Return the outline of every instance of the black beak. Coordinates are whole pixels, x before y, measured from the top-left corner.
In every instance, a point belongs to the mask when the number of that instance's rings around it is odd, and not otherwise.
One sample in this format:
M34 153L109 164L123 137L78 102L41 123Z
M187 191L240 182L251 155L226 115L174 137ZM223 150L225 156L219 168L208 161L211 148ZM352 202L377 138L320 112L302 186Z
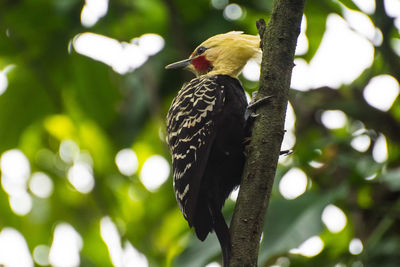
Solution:
M173 63L172 63L166 66L165 69L182 68L183 68L191 64L192 59L190 58L188 59L183 60Z

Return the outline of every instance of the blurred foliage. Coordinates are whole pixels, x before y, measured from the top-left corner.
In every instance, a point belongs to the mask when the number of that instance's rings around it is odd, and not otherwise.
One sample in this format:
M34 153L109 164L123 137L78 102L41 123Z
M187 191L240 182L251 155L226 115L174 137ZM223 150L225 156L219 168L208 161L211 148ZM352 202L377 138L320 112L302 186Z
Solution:
M148 157L157 153L169 160L170 156L164 140L165 116L172 98L183 83L191 78L191 74L181 71L165 71L163 67L168 63L185 58L201 41L215 34L235 30L256 34L255 21L261 17L268 19L273 1L266 0L237 1L245 13L239 20L231 21L223 18L223 10L214 8L209 1L161 0L110 0L107 14L90 28L82 27L80 16L84 1L72 0L42 0L38 1L4 0L0 2L0 71L7 70L8 87L0 97L0 154L11 149L20 149L29 159L31 172L44 172L50 177L54 185L52 196L42 199L28 191L33 200L32 210L21 217L12 211L7 193L2 186L0 190L0 230L6 227L14 228L24 235L31 253L40 244L51 246L55 226L63 221L73 226L83 239L83 247L80 254L82 266L112 266L108 250L100 234L100 220L108 215L116 225L122 240L128 240L135 248L146 256L150 266L203 266L210 262L220 260L218 242L213 234L203 244L195 238L180 213L173 194L171 177L155 192L148 191L139 178L140 170ZM292 91L291 100L296 116L296 143L293 154L284 159L277 173L275 185L291 167L298 167L306 173L310 183L307 192L294 200L286 200L280 195L277 185L273 191L260 251L260 266L278 265L285 266L335 266L400 266L400 131L400 103L398 97L389 111L383 112L368 106L362 96L362 91L372 77L387 73L400 80L400 59L391 46L392 40L400 38L393 19L386 14L381 1L377 1L376 12L367 15L382 32L384 42L375 48L374 63L354 81L336 90L325 87L308 92ZM73 39L82 32L92 32L127 42L146 33L157 33L165 39L165 46L162 51L148 59L140 68L123 75L116 73L111 67L77 53L72 46ZM327 16L332 13L342 16L342 5L358 11L357 7L351 0L308 0L306 5L308 52L301 57L308 61L312 59L323 37ZM60 159L60 143L65 140L74 140L83 154L91 156L96 187L85 195L77 191L66 178L72 163ZM343 210L347 218L347 226L339 233L331 233L321 221L321 213L327 204L334 204ZM131 148L136 152L139 163L139 171L130 176L121 175L115 163L115 156L122 148ZM316 257L306 257L289 253L290 249L298 247L305 239L318 234L324 242L324 250ZM332 130L328 129L321 123L321 110L340 109L349 117L344 128ZM378 163L373 158L374 138L381 133L385 135L388 148L388 160ZM355 132L363 126L367 128L360 134L370 136L372 143L364 153L350 147ZM365 250L359 255L349 254L349 241L356 237L362 241ZM224 210L227 218L232 215L234 201L228 200ZM256 90L257 84L240 77L247 90ZM313 160L319 162L322 167L312 167ZM371 180L364 179L372 175L376 178Z

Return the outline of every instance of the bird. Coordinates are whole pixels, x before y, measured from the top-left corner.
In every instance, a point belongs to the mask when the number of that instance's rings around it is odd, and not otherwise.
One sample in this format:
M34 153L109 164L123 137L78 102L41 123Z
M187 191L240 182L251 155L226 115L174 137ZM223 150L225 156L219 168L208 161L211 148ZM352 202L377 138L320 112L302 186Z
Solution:
M197 76L183 85L173 100L167 114L166 125L166 140L171 153L173 174L173 185L176 199L180 209L189 226L194 228L197 238L204 241L210 232L215 231L221 247L223 262L224 267L229 266L231 249L230 233L221 210L226 200L230 194L240 183L245 161L245 142L249 135L247 109L248 105L245 92L238 77L246 64L250 59L259 59L261 55L259 35L250 35L234 31L213 36L206 40L197 47L187 59L167 65L165 69L186 68Z

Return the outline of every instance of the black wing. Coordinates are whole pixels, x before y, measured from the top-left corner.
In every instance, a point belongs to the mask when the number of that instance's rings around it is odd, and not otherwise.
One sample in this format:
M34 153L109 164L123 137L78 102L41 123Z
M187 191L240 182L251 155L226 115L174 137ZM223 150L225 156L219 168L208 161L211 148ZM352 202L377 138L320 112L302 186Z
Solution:
M211 147L215 138L216 131L215 127L224 104L225 98L224 88L219 87L216 81L216 76L211 77L202 77L196 78L185 84L173 101L167 116L167 141L171 151L172 155L174 188L177 201L183 214L191 227L193 224L193 218L202 177L208 160Z

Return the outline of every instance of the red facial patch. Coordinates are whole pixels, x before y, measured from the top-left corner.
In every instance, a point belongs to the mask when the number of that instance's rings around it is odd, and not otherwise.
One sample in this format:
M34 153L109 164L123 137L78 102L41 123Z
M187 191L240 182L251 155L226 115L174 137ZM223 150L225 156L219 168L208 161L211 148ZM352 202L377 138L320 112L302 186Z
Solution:
M192 64L196 70L196 71L200 73L207 72L211 67L212 66L210 61L207 60L205 56L199 56L195 58L191 61Z

